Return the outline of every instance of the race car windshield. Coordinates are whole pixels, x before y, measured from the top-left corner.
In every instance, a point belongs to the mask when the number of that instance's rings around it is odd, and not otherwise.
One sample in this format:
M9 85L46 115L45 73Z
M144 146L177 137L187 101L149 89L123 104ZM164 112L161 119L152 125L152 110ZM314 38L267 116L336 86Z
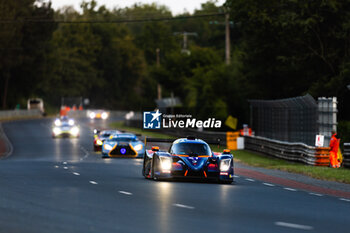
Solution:
M109 140L112 140L110 141L117 142L128 142L137 141L137 139L131 138L114 138Z
M173 145L171 151L173 154L184 155L194 156L205 155L211 155L211 152L209 146L205 144L201 143L178 143Z

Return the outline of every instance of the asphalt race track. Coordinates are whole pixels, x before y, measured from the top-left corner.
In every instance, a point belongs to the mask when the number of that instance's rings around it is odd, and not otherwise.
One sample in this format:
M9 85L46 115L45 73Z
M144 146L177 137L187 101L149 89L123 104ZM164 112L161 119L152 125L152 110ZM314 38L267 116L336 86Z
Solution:
M241 176L235 177L235 184L229 185L193 182L157 182L144 179L141 175L142 159L101 159L100 154L92 152L93 128L107 128L107 122L100 120L91 121L86 119L80 121L81 135L80 139L52 139L50 128L52 119L37 120L18 121L3 123L4 130L13 146L13 153L5 159L0 160L0 232L12 233L23 232L38 233L43 232L58 233L79 232L83 233L94 232L102 233L115 232L159 232L163 233L178 232L235 232L239 233L250 232L326 232L350 232L350 202L335 196L312 194L306 191L298 190Z

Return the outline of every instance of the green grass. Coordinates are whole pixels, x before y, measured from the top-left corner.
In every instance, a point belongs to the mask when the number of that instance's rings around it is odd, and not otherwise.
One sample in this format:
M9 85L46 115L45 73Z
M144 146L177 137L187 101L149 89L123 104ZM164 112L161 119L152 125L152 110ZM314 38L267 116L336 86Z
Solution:
M325 167L318 167L291 162L284 160L268 156L262 155L252 152L244 150L233 151L235 161L237 161L250 166L267 168L268 169L275 169L295 173L306 175L315 178L323 180L334 181L350 184L350 169L341 168L337 169ZM123 122L114 122L110 126L117 129L124 130L134 133L143 135L148 137L163 138L176 138L165 134L158 133L131 127L128 127L123 124ZM225 146L210 145L212 150L218 152L222 152Z

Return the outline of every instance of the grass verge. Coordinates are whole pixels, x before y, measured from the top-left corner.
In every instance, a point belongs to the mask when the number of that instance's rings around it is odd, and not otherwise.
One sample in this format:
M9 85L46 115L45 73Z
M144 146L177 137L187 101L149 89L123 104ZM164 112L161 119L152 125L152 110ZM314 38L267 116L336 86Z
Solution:
M244 151L235 151L234 154L236 160L242 163L250 166L261 167L269 169L275 169L295 173L306 175L315 178L323 180L334 181L350 184L350 169L340 168L338 169L326 167L319 167L307 165L304 164L291 162L258 154L248 151L242 150Z
M337 169L326 167L318 167L297 163L291 162L284 160L272 157L259 154L250 151L242 150L237 151L233 151L234 156L236 161L240 162L247 165L256 167L260 167L268 169L275 169L295 173L306 175L315 178L323 180L334 181L350 184L350 169L341 168ZM110 125L111 127L116 128L121 130L125 130L133 133L140 134L150 137L163 138L176 138L165 134L153 132L131 127L128 127L123 124L123 122L115 122ZM210 145L211 149L215 151L221 152L225 148L222 146L218 147L217 145Z

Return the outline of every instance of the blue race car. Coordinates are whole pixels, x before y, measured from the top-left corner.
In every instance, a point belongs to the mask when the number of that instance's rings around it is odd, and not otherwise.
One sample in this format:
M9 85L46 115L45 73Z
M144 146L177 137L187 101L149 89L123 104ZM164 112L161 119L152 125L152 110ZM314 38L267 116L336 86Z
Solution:
M209 146L205 141L191 137L181 138L174 141L171 146L169 152L159 151L159 147L152 147L152 150L145 151L143 166L143 177L156 180L161 179L184 178L198 178L206 180L211 180L222 183L232 183L234 175L234 165L233 156L230 152L230 150L226 150L222 153L216 153L212 152Z
M127 133L118 133L111 135L108 140L107 138L103 143L102 150L102 158L121 157L142 157L142 156L145 152L145 147L143 142L138 139L136 135Z

